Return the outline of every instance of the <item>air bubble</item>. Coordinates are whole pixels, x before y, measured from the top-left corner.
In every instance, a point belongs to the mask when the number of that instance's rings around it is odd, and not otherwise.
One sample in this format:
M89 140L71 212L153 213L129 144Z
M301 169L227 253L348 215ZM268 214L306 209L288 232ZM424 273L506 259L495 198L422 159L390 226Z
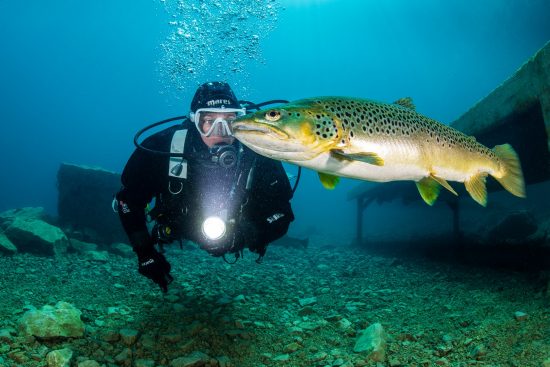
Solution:
M211 80L214 74L219 80L239 80L233 85L239 95L246 87L248 77L247 71L253 63L264 63L261 51L261 44L276 26L278 14L282 8L277 0L230 0L226 1L214 0L158 0L166 8L170 32L161 46L163 55L158 64L165 90L194 90L198 84Z

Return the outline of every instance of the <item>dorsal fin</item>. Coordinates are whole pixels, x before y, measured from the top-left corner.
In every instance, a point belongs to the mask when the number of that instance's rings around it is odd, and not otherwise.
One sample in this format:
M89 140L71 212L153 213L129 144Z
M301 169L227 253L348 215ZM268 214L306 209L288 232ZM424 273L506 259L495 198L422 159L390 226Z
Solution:
M412 110L416 110L416 108L411 97L405 97L397 100L393 103L401 106Z

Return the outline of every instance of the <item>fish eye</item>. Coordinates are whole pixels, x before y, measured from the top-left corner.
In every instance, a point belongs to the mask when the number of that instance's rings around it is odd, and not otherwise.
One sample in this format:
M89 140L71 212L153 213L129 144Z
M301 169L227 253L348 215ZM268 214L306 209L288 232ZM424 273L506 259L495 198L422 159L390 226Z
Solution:
M271 110L267 112L266 112L265 116L266 120L271 121L276 121L280 119L281 117L281 112L277 110Z

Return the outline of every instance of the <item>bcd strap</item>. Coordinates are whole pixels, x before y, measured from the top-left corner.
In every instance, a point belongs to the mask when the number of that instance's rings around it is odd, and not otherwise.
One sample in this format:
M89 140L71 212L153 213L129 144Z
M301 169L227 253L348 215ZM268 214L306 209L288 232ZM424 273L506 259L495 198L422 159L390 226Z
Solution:
M169 177L172 177L182 179L187 179L187 161L182 157L170 157L169 166ZM170 147L170 153L184 153L184 151L187 135L188 129L183 129L181 130L177 130L173 135Z

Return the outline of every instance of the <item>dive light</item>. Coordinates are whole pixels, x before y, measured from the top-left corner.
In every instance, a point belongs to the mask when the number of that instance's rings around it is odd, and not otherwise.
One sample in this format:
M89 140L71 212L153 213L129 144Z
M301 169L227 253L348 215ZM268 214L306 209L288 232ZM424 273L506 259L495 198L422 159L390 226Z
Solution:
M226 231L226 225L225 221L221 218L217 216L210 216L203 221L202 228L202 232L208 239L213 240L217 240L221 238L225 235Z

